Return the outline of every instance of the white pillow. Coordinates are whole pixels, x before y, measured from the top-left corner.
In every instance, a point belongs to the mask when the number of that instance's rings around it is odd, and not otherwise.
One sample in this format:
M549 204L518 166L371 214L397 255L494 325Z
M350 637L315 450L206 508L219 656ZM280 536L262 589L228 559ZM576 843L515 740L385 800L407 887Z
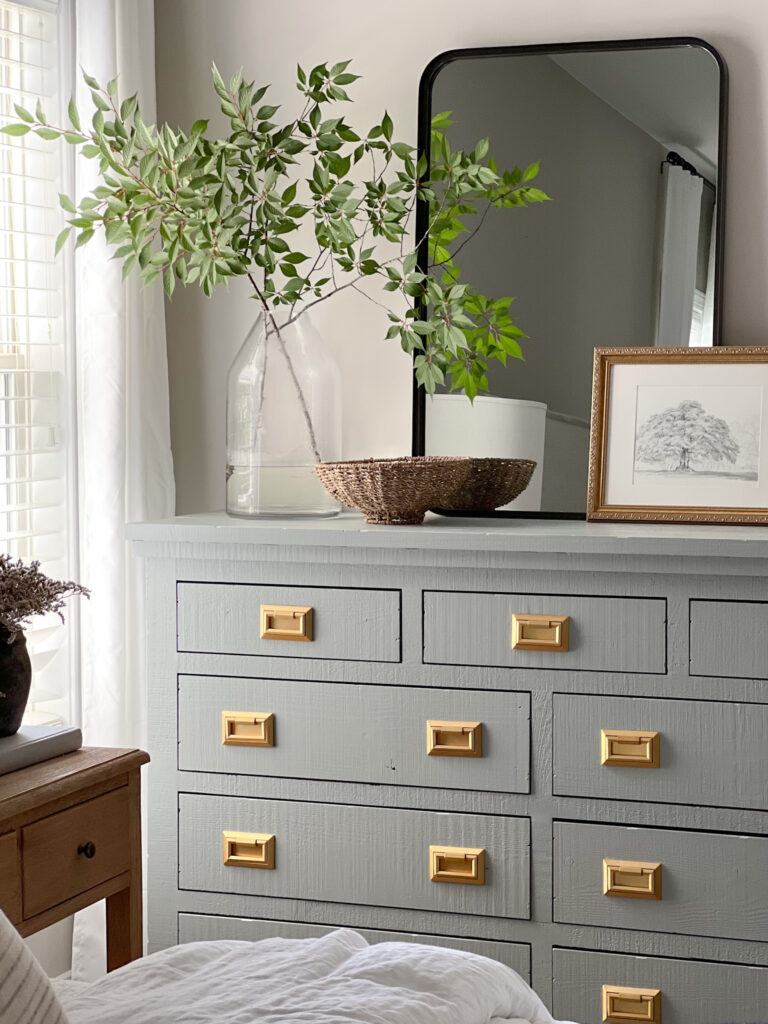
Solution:
M0 1021L4 1024L69 1024L50 981L24 941L5 915L0 910Z

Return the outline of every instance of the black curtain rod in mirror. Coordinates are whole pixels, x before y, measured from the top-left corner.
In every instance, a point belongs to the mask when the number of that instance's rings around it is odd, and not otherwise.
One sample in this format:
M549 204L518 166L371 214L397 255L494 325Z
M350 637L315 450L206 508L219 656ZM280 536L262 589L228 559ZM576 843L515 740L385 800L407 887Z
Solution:
M697 171L696 167L691 163L674 151L670 151L662 162L662 167L665 162L673 166L677 166L693 175L702 179L703 184L714 192L716 192L716 186Z

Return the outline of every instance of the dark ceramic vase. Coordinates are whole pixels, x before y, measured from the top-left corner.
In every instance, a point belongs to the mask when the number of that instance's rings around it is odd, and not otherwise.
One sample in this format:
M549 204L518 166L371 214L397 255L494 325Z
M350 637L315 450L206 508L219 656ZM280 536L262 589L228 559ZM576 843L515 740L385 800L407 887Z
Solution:
M12 642L8 644L9 632L5 627L0 626L0 737L14 735L19 729L26 706L31 686L31 664L23 632L17 632Z

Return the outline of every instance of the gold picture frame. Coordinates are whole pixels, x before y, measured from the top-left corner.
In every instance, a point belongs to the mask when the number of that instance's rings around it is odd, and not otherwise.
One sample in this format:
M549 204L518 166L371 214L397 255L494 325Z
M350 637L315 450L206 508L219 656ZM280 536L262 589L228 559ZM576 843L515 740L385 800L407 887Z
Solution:
M594 357L587 507L588 521L642 521L652 523L698 523L744 525L768 525L768 347L714 348L597 348ZM698 463L686 448L677 466L670 465L671 437L679 438L684 404L704 423L699 435L709 434L707 423L716 425L705 450L711 457ZM659 424L669 422L665 445L656 444ZM711 437L727 440L718 451ZM687 437L692 429L691 417L684 425ZM677 400L679 405L654 412ZM730 419L723 416L722 409L731 409ZM653 435L655 446L649 450L649 436Z

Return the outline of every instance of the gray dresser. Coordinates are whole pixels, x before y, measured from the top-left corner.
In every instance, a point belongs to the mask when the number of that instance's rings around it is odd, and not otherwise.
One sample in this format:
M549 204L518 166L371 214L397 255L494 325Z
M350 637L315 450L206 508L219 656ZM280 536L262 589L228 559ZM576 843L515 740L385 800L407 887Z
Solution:
M356 516L316 522L238 521L219 514L130 527L136 553L146 559L150 768L148 918L150 949L198 939L317 935L337 926L355 927L371 940L417 940L472 950L508 963L532 983L557 1016L585 1023L744 1024L768 1020L768 535L767 529L431 519L422 527L368 527Z

